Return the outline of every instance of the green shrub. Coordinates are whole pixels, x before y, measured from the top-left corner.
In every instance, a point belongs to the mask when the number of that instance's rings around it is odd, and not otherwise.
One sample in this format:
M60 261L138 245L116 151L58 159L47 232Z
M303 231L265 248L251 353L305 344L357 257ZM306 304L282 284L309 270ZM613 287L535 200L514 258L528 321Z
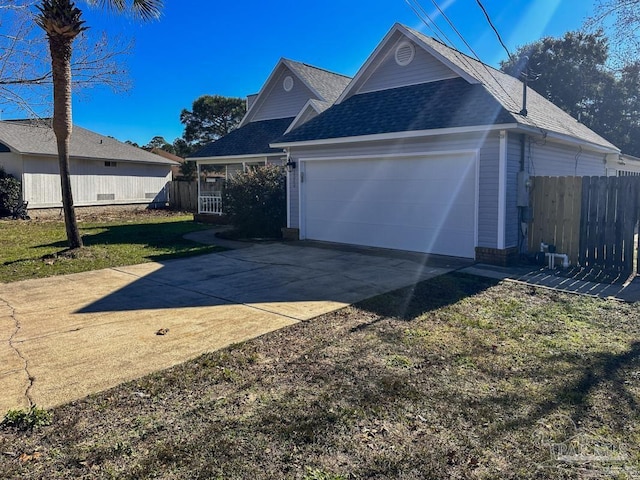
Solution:
M282 167L270 165L250 169L246 172L236 174L227 181L225 188L223 204L225 212L238 235L249 237L255 237L272 238L281 236L281 228L286 226L286 179Z
M9 410L5 415L4 419L0 422L0 426L14 428L23 431L31 430L36 427L51 425L52 415L51 413L34 405L27 411L19 409L15 410Z
M7 174L4 169L0 166L0 216L6 215L10 214L21 197L21 186L20 181L16 179L13 175Z

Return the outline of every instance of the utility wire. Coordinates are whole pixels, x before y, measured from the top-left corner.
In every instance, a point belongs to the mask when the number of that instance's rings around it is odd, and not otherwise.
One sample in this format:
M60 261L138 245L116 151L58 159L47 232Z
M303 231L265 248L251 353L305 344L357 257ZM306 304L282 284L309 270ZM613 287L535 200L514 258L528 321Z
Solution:
M493 23L486 9L480 0L475 0L483 12L489 24L495 33L499 42L507 54L509 59L512 60L512 57L501 36L497 29Z
M514 105L518 105L518 103L510 94L498 80L488 67L480 58L473 48L438 4L435 0L430 0L443 17L473 55L503 92ZM480 73L467 61L467 64L473 69L476 74ZM486 84L484 85L488 88L493 88ZM415 0L418 4L419 4L419 0ZM454 50L455 46L453 46Z

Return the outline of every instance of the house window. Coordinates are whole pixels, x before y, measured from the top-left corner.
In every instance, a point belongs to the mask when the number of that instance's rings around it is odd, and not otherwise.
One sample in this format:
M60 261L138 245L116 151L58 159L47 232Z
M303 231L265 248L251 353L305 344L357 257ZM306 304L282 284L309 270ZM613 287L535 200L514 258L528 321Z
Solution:
M113 161L105 161L104 164L105 167L117 167L117 162Z

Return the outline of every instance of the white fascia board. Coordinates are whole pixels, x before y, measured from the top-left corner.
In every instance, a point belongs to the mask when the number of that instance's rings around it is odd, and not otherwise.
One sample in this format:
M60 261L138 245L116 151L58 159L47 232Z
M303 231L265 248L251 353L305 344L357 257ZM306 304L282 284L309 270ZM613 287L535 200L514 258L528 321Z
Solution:
M275 157L281 157L285 154L282 152L272 152L274 153L252 154L242 155L222 157L201 157L188 159L191 161L194 161L198 164L220 164L237 163L241 163L250 159L256 159L261 160L266 158Z
M348 97L352 90L358 86L369 68L377 59L380 53L393 36L400 26L400 23L396 23L377 46L364 63L342 93L338 98L334 104L338 104Z
M310 108L314 110L319 114L321 113L313 101L313 99L309 99L306 103L285 131L283 135L285 135L298 126L298 122L305 114L308 110Z
M457 74L468 82L473 84L480 83L480 81L458 66L450 61L432 48L413 33L405 28L402 24L395 23L391 29L370 55L335 103L338 104L345 100L350 95L353 90L358 88L364 81L365 76L370 69L375 69L382 61L381 54L392 40L396 32L401 34L422 48Z
M581 146L583 149L593 151L598 153L613 154L620 154L620 149L597 144L589 141L568 135L533 127L518 124L517 127L518 130L533 136L538 136L558 141L560 143Z
M500 130L508 130L517 128L519 124L504 124L500 125L494 125L463 127L458 127L424 130L394 132L379 134L357 136L314 140L285 143L278 143L270 144L270 148L281 148L311 146L318 146L340 144L390 140L426 137L441 135L471 133L482 133Z

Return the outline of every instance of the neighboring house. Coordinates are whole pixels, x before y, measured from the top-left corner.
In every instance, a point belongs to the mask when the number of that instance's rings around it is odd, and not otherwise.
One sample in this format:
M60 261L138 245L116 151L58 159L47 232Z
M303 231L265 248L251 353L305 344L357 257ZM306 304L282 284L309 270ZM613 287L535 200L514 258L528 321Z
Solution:
M150 150L150 152L172 161L176 163L171 166L172 178L174 180L182 175L180 170L182 162L184 164L185 159L176 155L156 147L155 147Z
M76 206L116 205L129 204L148 204L152 206L163 206L168 200L167 184L171 179L171 168L176 162L74 125L70 147L70 163L72 190ZM22 198L29 202L29 208L41 208L62 207L56 140L48 120L10 120L0 122L0 164L6 172L12 174L22 182Z
M639 162L620 155L620 150L529 88L526 92L527 104L523 104L523 83L403 25L395 24L332 106L300 124L269 145L276 159L284 151L289 162L298 166L288 172L288 228L300 238L472 258L480 261L505 264L516 258L525 237L528 194L527 175L617 175L640 170ZM282 86L282 73L265 86L266 94ZM282 117L294 115L291 109Z
M235 173L255 165L264 165L269 163L283 164L284 155L281 149L271 148L269 144L297 125L314 117L331 106L343 91L351 78L287 59L281 59L274 69L259 93L248 97L247 112L237 129L205 147L188 158L187 161L196 161L199 183L199 203L198 214L222 214L222 190L225 180Z

